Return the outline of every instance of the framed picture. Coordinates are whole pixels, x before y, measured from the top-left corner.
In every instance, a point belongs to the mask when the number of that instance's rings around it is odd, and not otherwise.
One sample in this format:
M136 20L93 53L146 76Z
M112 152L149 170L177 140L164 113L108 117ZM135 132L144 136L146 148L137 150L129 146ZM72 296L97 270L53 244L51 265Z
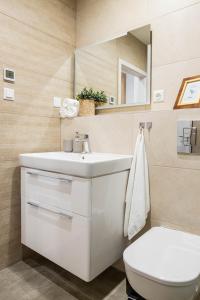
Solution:
M199 108L200 106L200 75L196 76L195 76L183 79L177 98L174 107L174 109L191 108Z

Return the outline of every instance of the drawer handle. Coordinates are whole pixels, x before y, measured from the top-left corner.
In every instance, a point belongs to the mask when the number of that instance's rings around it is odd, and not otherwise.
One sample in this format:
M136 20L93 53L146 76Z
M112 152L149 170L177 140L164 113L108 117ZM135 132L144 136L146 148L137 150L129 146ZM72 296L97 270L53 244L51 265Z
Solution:
M47 206L45 206L35 202L30 201L26 203L28 204L35 207L50 211L50 212L63 216L65 216L71 219L73 218L73 214L69 212L65 212L60 210L53 209Z
M36 176L40 176L53 179L59 180L63 182L71 182L72 180L73 179L61 178L57 177L53 177L46 175L33 172L29 171L25 174Z

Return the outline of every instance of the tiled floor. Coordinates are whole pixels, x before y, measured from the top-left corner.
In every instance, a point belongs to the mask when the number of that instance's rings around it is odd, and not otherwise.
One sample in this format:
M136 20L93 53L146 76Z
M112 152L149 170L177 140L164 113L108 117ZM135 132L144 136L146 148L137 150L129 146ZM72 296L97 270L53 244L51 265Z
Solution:
M50 262L46 261L38 262L29 259L29 260L19 262L14 265L0 271L0 300L128 300L125 291L125 284L124 273L118 271L112 267L107 270L97 278L90 283L86 283Z

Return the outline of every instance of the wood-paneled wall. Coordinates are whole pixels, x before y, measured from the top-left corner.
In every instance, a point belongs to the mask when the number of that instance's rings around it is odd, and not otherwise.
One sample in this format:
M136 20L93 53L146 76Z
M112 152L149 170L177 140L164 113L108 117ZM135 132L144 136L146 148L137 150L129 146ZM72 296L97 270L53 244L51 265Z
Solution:
M0 269L20 259L21 255L20 234L20 172L18 159L19 153L60 150L60 120L58 116L58 110L52 106L53 96L67 97L73 95L73 56L75 44L75 0L70 0L0 0L0 22L1 26L0 35ZM16 72L16 84L3 83L3 67L13 68ZM3 101L3 87L10 87L15 89L16 101Z

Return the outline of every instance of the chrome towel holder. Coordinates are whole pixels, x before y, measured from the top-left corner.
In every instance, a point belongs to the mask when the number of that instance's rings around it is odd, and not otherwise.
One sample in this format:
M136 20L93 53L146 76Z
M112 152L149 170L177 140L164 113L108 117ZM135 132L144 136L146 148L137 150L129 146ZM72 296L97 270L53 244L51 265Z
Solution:
M140 130L141 129L145 129L145 126L148 130L152 129L152 122L145 122L147 123L143 122L140 122L139 125Z

